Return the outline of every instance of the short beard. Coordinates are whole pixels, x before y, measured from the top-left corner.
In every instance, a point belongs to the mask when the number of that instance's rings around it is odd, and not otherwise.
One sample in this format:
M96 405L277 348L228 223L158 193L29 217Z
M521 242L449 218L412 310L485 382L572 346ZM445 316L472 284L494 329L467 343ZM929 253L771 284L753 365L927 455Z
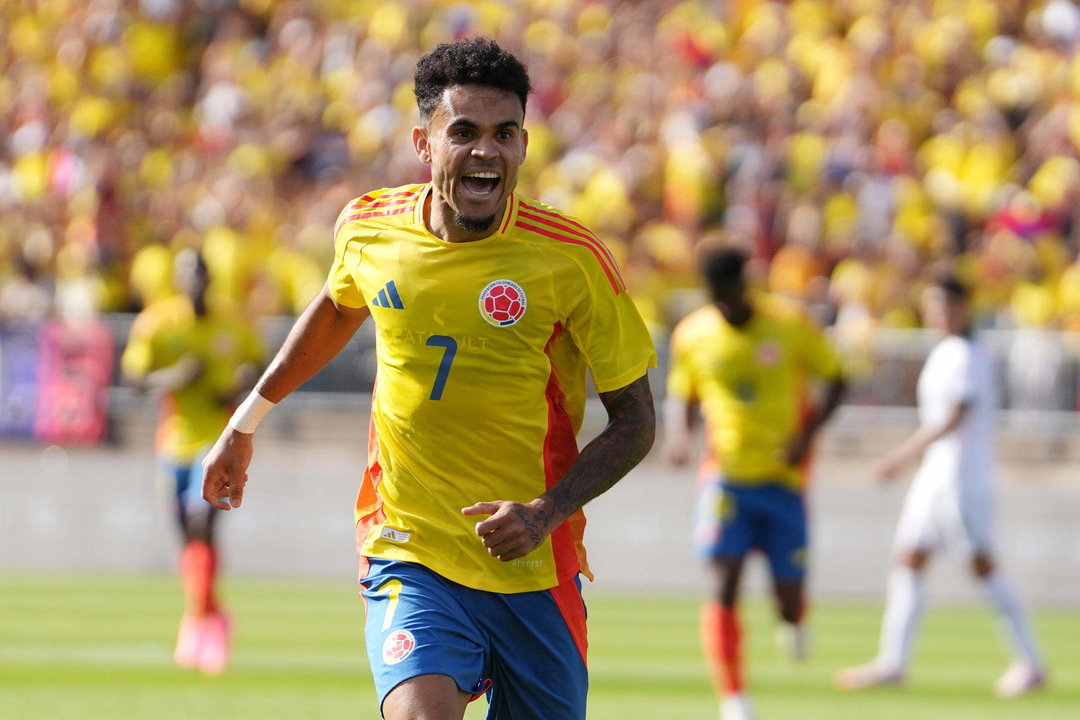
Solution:
M483 219L472 219L459 212L455 214L455 224L460 228L468 232L479 232L488 229L496 219L494 214Z

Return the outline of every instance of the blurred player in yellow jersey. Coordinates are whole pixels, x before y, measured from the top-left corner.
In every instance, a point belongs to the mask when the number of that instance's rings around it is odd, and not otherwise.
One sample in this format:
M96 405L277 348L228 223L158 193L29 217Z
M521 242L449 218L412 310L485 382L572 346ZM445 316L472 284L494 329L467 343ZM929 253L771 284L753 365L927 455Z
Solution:
M161 395L160 420L156 440L160 475L173 504L183 543L180 565L185 596L185 612L180 625L174 657L178 665L212 674L223 672L228 662L228 624L215 593L218 556L214 540L215 509L201 498L202 462L243 393L251 389L264 355L261 340L233 313L211 309L207 302L208 271L199 252L186 248L175 259L175 281L179 293L150 304L134 321L121 368L133 386Z
M739 250L716 250L705 258L703 271L713 302L682 320L673 332L665 414L665 452L671 462L682 465L690 460L692 417L698 404L704 419L707 451L701 471L695 541L708 564L710 596L702 611L702 641L720 700L722 720L740 720L753 716L744 690L740 649L740 629L736 611L739 583L746 555L753 549L763 549L770 563L784 637L798 659L805 653L805 633L802 625L807 534L803 496L803 464L815 433L838 406L845 386L838 357L819 329L807 318L778 299L749 293L744 276L745 255ZM807 407L807 399L815 381L827 386L819 406Z
M255 390L234 415L205 464L204 497L220 508L240 507L252 452L252 433L263 414L327 363L370 316L376 325L378 372L372 404L368 459L355 509L369 659L383 717L461 720L469 700L487 692L490 719L579 720L585 717L587 682L585 612L578 573L590 576L582 543L585 503L609 488L644 457L653 441L655 418L646 372L656 362L653 345L608 249L576 219L513 192L529 138L524 123L529 77L519 60L490 40L475 38L438 46L418 61L414 80L421 123L411 134L417 158L431 169L431 183L369 192L346 205L334 229L335 257L325 289L305 311ZM579 452L575 438L583 417L587 368L609 416L608 426Z

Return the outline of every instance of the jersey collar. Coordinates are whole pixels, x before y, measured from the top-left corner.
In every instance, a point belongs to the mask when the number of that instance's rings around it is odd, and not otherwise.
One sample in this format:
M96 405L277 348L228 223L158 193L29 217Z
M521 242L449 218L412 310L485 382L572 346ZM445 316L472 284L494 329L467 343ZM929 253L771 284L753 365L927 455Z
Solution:
M464 243L472 246L475 242L488 243L494 239L506 236L513 227L516 221L520 204L517 193L513 191L507 200L503 215L496 230L492 235L472 243ZM414 207L414 223L426 227L424 215L424 209L429 196L433 191L433 184L429 182L420 193Z

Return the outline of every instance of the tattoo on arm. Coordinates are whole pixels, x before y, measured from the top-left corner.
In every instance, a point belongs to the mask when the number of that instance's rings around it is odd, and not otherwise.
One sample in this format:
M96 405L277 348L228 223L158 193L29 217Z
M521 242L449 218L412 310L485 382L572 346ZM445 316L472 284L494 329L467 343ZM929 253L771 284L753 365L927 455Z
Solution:
M550 513L545 513L537 517L530 517L525 511L525 507L515 507L514 512L526 527L526 533L531 543L535 546L539 546L543 541L546 536L544 529L544 525L551 519Z
M655 413L651 391L646 375L625 387L599 395L610 417L608 423L600 434L587 444L566 474L544 495L551 501L541 520L550 530L552 522L560 523L589 501L606 491L642 460L652 446L655 436Z

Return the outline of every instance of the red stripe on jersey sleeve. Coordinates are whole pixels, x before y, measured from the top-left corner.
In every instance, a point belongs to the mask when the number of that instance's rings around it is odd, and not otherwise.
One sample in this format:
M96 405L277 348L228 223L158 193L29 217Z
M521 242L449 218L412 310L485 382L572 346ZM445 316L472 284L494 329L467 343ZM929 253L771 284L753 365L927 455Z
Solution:
M400 193L395 193L390 196L380 197L373 203L349 215L345 222L350 222L354 220L393 215L412 211L419 192L415 190L400 198Z
M547 229L518 220L516 226L528 231L534 232L556 240L586 247L591 250L604 271L617 296L621 291L620 284L605 261L600 251L593 245L588 242L556 232L552 229ZM519 211L519 219L527 214Z
M382 217L402 214L413 210L412 203L406 205L390 207L391 206L381 206L368 209L362 212L354 213L346 218L345 223L351 222L355 220L377 217Z
M531 219L543 221L547 225L558 228L595 244L603 254L610 266L618 277L625 289L625 284L619 270L618 265L610 251L606 246L593 232L583 225L563 215L531 205L525 205L519 212L519 216L524 214ZM544 220L540 218L536 214L545 216Z
M353 206L359 207L364 203L373 201L378 202L382 202L392 198L397 198L409 195L415 195L422 191L423 186L409 186L409 187L378 195L374 193L369 193L354 201Z
M387 206L401 204L409 204L413 203L421 192L421 188L414 188L409 190L396 192L380 196L369 206L362 209L367 210L372 210Z
M382 212L374 214L368 214L377 210L401 203L406 204L400 212L412 209L412 204L423 189L421 186L379 195L372 193L367 194L350 202L343 210L335 226L334 233L335 238L343 225L354 220L387 215L398 214L398 212Z
M356 212L366 204L377 196L370 193L353 200L347 204L340 214L334 228L334 236L335 242L338 233L346 222L349 215Z

